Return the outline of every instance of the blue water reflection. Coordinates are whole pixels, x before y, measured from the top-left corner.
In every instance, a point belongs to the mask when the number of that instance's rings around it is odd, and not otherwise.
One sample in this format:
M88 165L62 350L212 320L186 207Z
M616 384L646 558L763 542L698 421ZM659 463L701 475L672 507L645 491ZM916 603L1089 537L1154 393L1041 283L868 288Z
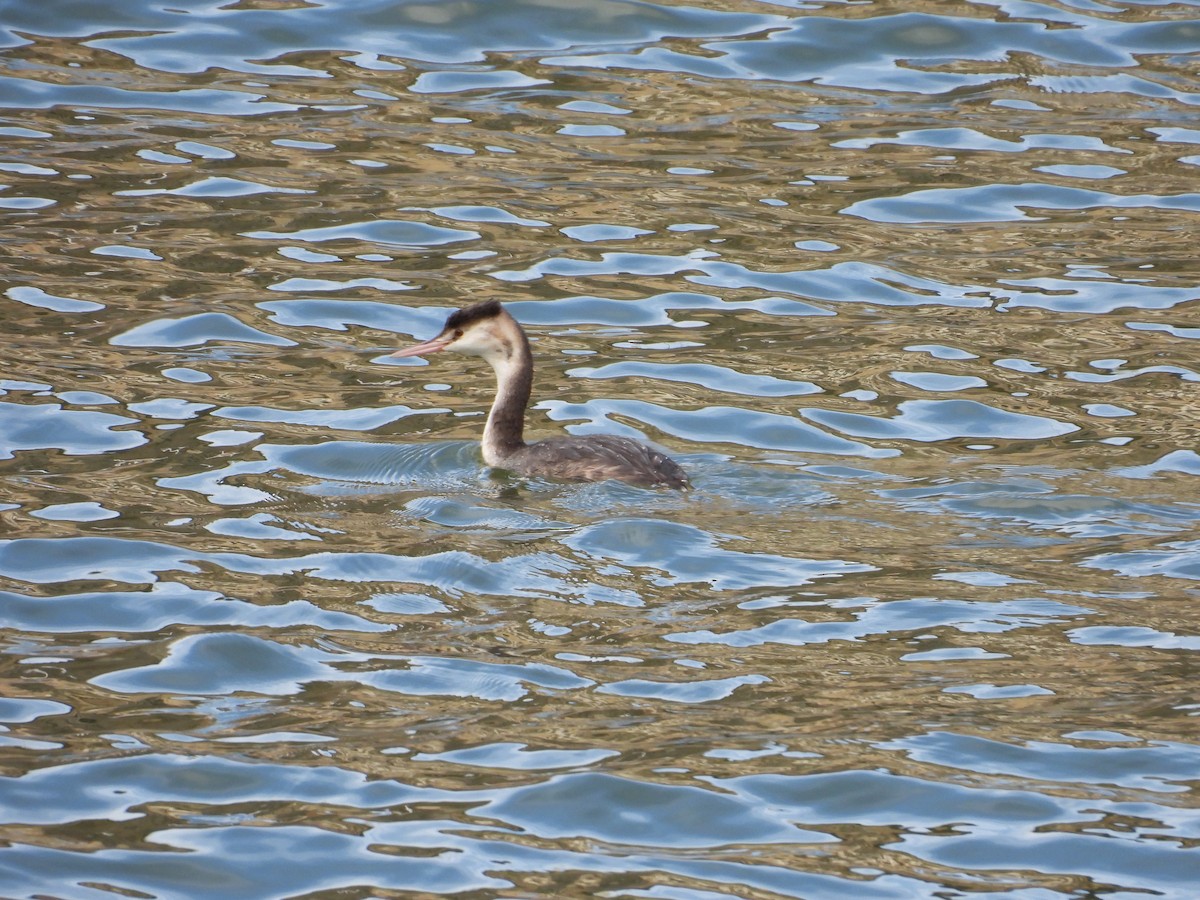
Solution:
M1193 898L1198 884L1194 654L1200 651L1195 247L1197 150L1194 3L982 1L902 9L879 2L426 0L0 3L0 210L6 215L0 396L0 823L0 893L14 897L349 897L370 896L748 898ZM396 361L389 353L437 334L451 309L495 297L527 327L536 361L528 436L611 433L658 443L689 471L691 492L516 477L484 466L478 445L494 384L486 364L451 354Z

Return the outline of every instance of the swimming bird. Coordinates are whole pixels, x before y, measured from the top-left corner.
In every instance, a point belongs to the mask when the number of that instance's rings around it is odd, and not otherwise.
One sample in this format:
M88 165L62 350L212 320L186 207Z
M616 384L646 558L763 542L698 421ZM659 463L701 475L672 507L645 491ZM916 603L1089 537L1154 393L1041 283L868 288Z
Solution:
M556 436L527 445L523 438L524 420L532 386L533 360L528 338L520 325L497 300L485 300L457 310L448 317L441 332L435 338L397 351L390 356L404 358L449 350L483 358L494 369L498 388L482 436L482 454L487 465L525 475L572 481L598 481L614 479L642 486L665 486L685 490L691 486L683 468L661 452L635 440L615 435Z

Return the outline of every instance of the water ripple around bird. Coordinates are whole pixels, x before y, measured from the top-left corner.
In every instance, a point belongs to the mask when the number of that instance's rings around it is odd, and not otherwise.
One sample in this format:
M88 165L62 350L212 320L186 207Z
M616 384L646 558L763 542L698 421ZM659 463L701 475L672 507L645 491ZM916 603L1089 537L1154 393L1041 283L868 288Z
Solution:
M457 1L0 3L0 199L6 267L0 403L1 891L6 897L654 897L659 898L1194 897L1200 880L1195 677L1200 590L1196 229L1200 34L1193 3L863 2ZM492 378L471 358L389 359L395 348L433 336L452 308L500 298L530 332L536 363L530 435L613 433L655 442L688 469L691 492L516 477L483 466L479 444Z

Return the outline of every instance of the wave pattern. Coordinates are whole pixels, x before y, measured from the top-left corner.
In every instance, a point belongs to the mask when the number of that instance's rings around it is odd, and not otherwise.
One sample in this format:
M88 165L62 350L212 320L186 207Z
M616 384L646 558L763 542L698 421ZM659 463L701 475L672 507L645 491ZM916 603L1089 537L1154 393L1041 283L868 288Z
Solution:
M1193 897L1199 880L1193 655L1200 650L1196 319L1197 28L1194 3L586 2L83 2L64 7L0 1L0 209L6 270L0 377L0 746L0 886L9 897L645 897L650 898ZM684 495L615 484L562 485L486 471L476 449L491 380L472 360L389 361L391 349L435 332L449 310L483 296L501 298L530 331L538 364L531 432L628 434L660 443L688 468L696 489Z

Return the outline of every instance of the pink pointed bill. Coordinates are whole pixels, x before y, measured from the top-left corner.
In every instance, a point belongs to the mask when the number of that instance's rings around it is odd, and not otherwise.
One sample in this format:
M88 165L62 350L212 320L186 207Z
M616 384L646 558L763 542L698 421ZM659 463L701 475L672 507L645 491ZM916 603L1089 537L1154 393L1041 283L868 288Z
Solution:
M389 355L389 358L402 358L420 356L444 350L453 339L446 337L440 336L433 339L404 348Z

